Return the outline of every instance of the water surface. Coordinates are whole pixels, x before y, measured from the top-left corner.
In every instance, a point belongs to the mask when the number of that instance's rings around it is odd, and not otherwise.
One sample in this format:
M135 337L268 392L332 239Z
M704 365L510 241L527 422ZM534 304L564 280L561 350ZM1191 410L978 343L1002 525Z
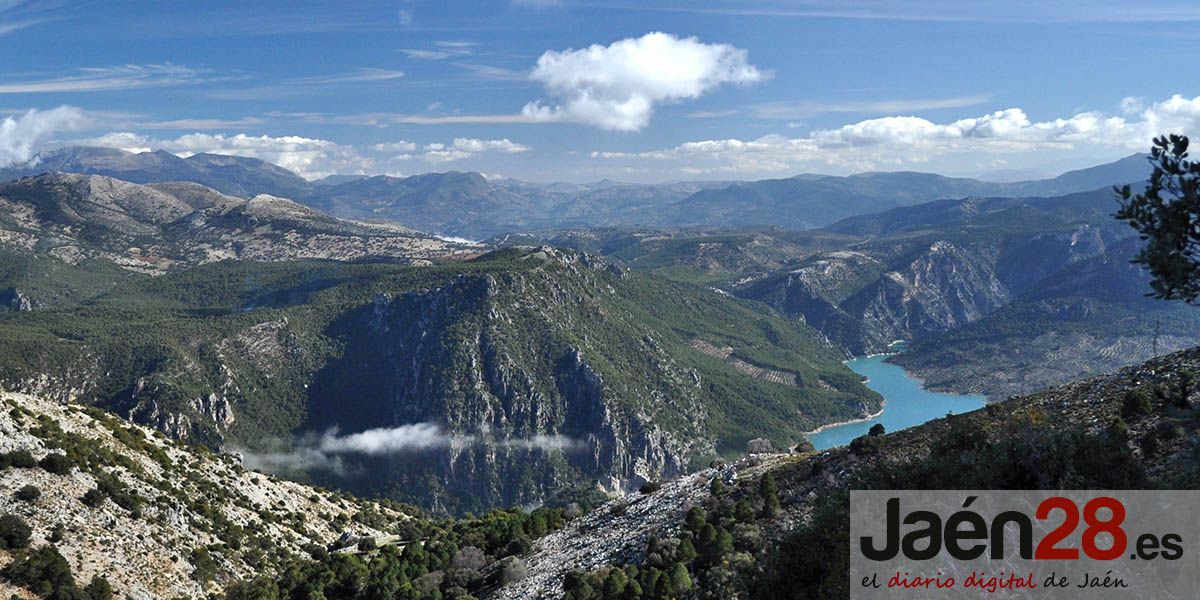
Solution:
M888 433L914 426L950 413L956 414L981 408L985 403L985 396L949 394L930 391L923 388L918 380L907 373L902 367L884 361L890 355L875 355L847 361L846 366L868 379L866 385L883 396L886 401L882 414L868 420L829 427L808 437L818 450L845 445L855 438L865 434L875 423L882 423Z

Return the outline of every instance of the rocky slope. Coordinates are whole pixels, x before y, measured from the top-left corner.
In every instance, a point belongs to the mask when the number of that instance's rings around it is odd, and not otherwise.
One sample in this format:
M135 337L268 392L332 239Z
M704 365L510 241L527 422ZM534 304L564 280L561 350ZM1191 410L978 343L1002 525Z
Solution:
M632 494L613 500L538 542L526 560L528 576L494 591L488 598L561 598L565 581L581 572L603 573L615 566L638 565L643 572L670 566L669 549L684 539L696 541L691 559L686 559L689 593L702 597L751 598L846 597L849 586L838 582L844 575L849 531L844 519L847 487L978 489L1105 489L1122 477L1132 478L1139 487L1196 489L1200 474L1193 450L1200 434L1197 415L1200 394L1195 385L1182 383L1200 368L1200 350L1192 349L1143 364L887 435L861 438L864 443L818 452L754 455L682 478L648 494ZM692 525L692 507L704 507L700 515L733 531L730 544L714 559ZM1125 399L1131 392L1146 394L1144 411L1131 412ZM1008 454L1024 443L1050 451L1044 456ZM774 512L764 514L764 488L779 502ZM641 588L629 597L653 597L654 592ZM1189 398L1186 408L1178 398ZM744 503L749 514L736 507Z
M27 452L43 466L18 466L7 463L0 470L0 514L18 516L31 527L33 548L52 543L68 563L80 587L96 575L107 577L116 597L137 599L199 597L222 590L227 583L275 571L294 557L306 557L310 546L331 547L340 540L373 537L383 541L394 539L391 530L410 516L386 507L245 470L234 457L215 455L178 445L155 431L124 422L99 410L66 405L33 396L7 393L0 396L0 453ZM31 597L0 577L0 593ZM17 491L32 485L40 492L35 499L19 499ZM46 466L45 456L65 456L64 465ZM0 550L0 567L12 561L14 550Z
M177 265L191 265L233 258L268 261L314 258L345 260L385 257L412 260L430 260L461 252L467 248L400 227L338 220L286 199L261 195L248 200L227 196L197 184L177 183L144 186L102 176L55 173L20 179L0 185L0 245L11 250L49 255L71 264L89 260L109 262L134 271L150 273L166 271Z

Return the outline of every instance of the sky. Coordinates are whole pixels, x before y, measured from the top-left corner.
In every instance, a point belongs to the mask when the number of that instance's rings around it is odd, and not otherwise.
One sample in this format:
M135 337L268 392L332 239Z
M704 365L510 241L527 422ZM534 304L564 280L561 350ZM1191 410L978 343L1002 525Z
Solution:
M1200 132L1200 2L1177 2L758 0L725 1L599 0L394 0L386 2L183 2L178 0L98 2L0 0L0 165L29 161L40 151L78 143L140 151L163 149L184 156L204 151L250 156L280 164L312 180L335 173L400 175L455 170L535 181L592 181L603 179L644 182L781 178L798 174L904 170L1004 179L1046 176L1147 150L1155 134Z

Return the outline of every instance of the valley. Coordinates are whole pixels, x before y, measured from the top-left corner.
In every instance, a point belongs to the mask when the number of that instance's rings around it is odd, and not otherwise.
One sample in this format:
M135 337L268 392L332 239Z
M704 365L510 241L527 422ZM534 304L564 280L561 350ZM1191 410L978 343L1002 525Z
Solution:
M1130 264L1138 239L1111 218L1112 192L1104 188L1053 196L936 197L966 191L1056 191L1123 174L1127 161L1038 183L996 185L896 174L741 184L534 186L454 173L406 178L356 178L304 185L252 160L207 156L192 160L73 149L57 164L89 174L38 173L0 184L0 339L0 387L8 391L10 446L40 458L61 448L81 469L68 485L22 468L3 471L5 486L57 489L36 504L0 504L34 528L34 543L57 548L80 586L107 570L149 570L144 561L179 555L158 577L111 584L136 598L226 592L228 598L255 597L256 590L365 589L340 568L392 569L387 589L500 598L561 597L617 578L652 586L682 573L710 594L769 597L774 562L791 556L788 545L824 526L829 501L886 456L917 472L941 468L932 457L966 422L993 435L1024 427L1030 445L1110 444L1107 429L1045 429L1046 411L1076 423L1107 423L1132 372L1166 398L1195 362L1193 353L1171 354L1200 340L1200 314L1143 296L1149 276ZM765 227L706 209L695 223L671 213L671 202L705 202L717 192L834 202L806 185L873 199L809 221ZM1192 476L1177 439L1144 443L1161 428L1146 421L1110 450L1138 480L1171 486ZM109 515L153 540L95 561L98 514L78 499L100 487L123 512ZM205 506L188 504L167 480L179 478L248 496L208 494ZM70 514L79 542L47 542L57 513ZM700 505L729 546L703 540L693 514ZM1157 355L1161 365L1061 387ZM250 527L291 541L274 549L234 534ZM624 197L619 220L586 207ZM451 241L409 227L424 229L491 239L478 243ZM1191 427L1190 414L1165 411L1152 417ZM946 477L947 486L972 485L969 473ZM768 511L765 480L780 486ZM476 207L439 217L440 205ZM32 555L0 552L15 565ZM290 188L297 200L263 194ZM1047 465L1046 481L1068 481ZM881 357L899 339L906 351ZM996 458L973 445L978 461ZM889 434L867 434L879 422Z

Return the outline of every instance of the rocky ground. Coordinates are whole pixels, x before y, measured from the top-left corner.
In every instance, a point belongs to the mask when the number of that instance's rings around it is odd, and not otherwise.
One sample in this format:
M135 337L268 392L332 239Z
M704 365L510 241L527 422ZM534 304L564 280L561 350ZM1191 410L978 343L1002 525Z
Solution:
M6 393L0 396L0 453L27 450L38 460L64 446L69 457L91 457L60 475L38 467L0 469L0 514L18 515L32 527L32 546L46 544L60 525L62 538L54 544L70 564L77 582L85 583L95 574L107 576L118 598L144 599L206 596L228 581L267 572L291 556L306 556L305 545L329 546L339 540L371 536L382 542L393 539L383 527L409 518L405 515L375 504L245 470L233 456L219 456L181 446L156 433L93 410L59 404L33 396ZM91 508L81 500L104 476L111 476L138 501L135 511L119 505L110 497ZM42 494L32 502L17 499L14 492L28 485L36 486ZM20 594L18 590L0 581L0 595ZM0 549L0 565L9 562L11 554Z

